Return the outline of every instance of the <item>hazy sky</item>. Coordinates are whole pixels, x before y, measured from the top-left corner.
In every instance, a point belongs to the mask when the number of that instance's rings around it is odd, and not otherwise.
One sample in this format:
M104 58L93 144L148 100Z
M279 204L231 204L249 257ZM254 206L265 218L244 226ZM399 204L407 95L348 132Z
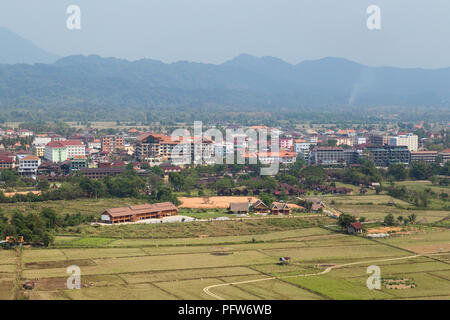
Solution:
M221 63L241 53L246 53L258 56L275 56L292 63L329 56L342 57L369 65L381 65L434 68L450 66L450 0L240 0L21 0L7 1L0 2L0 26L4 26L32 41L45 50L62 56L74 54L96 54L131 59L150 58L170 62L181 60L215 63ZM80 5L82 30L71 31L66 28L66 9L71 4ZM370 32L366 26L367 15L366 10L369 5L381 6L382 30Z

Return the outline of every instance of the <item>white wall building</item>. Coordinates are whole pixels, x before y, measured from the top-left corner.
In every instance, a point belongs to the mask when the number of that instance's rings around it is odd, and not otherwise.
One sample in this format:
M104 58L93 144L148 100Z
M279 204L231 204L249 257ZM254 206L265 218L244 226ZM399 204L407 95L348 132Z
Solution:
M389 145L394 146L407 146L410 152L414 152L418 151L418 136L413 134L409 134L405 135L401 135L397 136L389 137Z
M67 147L67 156L69 159L78 156L86 156L86 147L82 141L78 140L68 140L60 142Z
M36 175L38 168L41 164L41 161L39 157L32 155L28 155L20 160L18 170L19 174L24 175Z

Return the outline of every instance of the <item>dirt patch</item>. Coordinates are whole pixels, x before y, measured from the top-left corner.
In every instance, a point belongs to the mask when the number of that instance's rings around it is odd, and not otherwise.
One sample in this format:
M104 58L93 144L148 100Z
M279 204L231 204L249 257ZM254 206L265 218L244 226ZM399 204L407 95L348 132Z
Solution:
M332 264L319 264L314 266L317 268L326 268L333 267L336 265Z
M368 229L367 233L368 235L373 234L377 234L382 233L386 234L388 233L392 233L396 235L403 235L416 233L420 231L420 230L414 227L409 227L406 229L402 227L377 227L379 228L374 228Z
M85 260L68 260L56 261L36 262L26 263L25 266L28 269L39 269L58 268L64 268L72 265L83 266L92 266L96 265L93 261L88 259L83 259Z
M427 245L417 246L412 246L404 247L407 249L415 252L419 254L425 254L445 252L450 252L450 243L444 243L440 244Z
M214 252L212 253L211 254L211 255L220 256L225 256L233 254L233 252Z
M59 278L48 278L40 279L35 281L35 290L49 291L61 289L66 289L67 287L67 278L63 277Z
M211 197L178 197L178 199L181 203L180 208L199 209L227 209L231 202L248 202L250 198L252 203L257 202L258 198L250 196L215 196ZM288 204L293 209L299 209L303 207L301 207L295 204Z
M26 192L8 192L4 193L4 196L7 197L12 197L17 194L22 195L27 195L28 193L32 193L36 195L40 195L41 193L41 191L28 191Z
M228 208L231 202L247 202L250 197L253 204L258 199L254 197L238 196L240 197L222 196L215 196L213 197L179 197L178 199L181 203L180 208L201 209L224 209Z

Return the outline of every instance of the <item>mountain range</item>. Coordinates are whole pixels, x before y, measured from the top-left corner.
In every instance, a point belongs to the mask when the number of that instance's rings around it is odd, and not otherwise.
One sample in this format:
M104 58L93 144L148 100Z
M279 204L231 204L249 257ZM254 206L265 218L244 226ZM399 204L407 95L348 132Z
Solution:
M0 26L0 43L2 44L0 52L0 64L7 64L26 63L30 64L37 63L52 63L61 57L47 52L43 50L30 41L23 38L17 34L6 28Z
M201 107L213 113L215 109L243 111L269 111L282 110L290 112L328 110L347 110L352 107L361 108L383 106L446 107L450 107L450 68L436 69L406 69L390 67L370 67L341 58L327 58L303 62L293 65L275 57L256 57L245 54L219 65L183 61L167 64L160 61L148 59L133 61L95 56L68 56L53 63L17 64L0 64L0 111L16 110L36 112L69 113L101 112L106 118L124 110L146 111L151 110L190 110ZM14 48L12 40L10 52L21 51L21 45ZM0 32L0 41L5 41ZM46 57L51 62L52 55Z

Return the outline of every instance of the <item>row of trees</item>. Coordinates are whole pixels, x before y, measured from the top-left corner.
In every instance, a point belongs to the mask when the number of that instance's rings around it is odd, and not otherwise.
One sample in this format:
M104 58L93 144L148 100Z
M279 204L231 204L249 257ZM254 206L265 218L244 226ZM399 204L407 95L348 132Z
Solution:
M173 193L172 188L166 186L160 176L152 174L147 178L140 177L130 166L124 172L119 175L113 177L109 176L101 180L92 180L80 175L75 175L68 178L56 188L51 188L49 183L45 180L38 182L38 186L42 192L39 196L33 193L23 194L17 194L12 197L7 197L0 191L0 203L31 202L35 202L53 200L71 200L79 198L92 198L113 197L126 198L124 197L145 198L150 201L158 201L162 199L165 201L171 201L177 204L177 200Z
M450 160L442 166L437 163L413 162L409 168L402 164L391 164L389 167L387 172L389 177L390 177L394 180L399 181L407 180L408 178L418 180L432 180L435 176L439 175L446 176L450 176Z

